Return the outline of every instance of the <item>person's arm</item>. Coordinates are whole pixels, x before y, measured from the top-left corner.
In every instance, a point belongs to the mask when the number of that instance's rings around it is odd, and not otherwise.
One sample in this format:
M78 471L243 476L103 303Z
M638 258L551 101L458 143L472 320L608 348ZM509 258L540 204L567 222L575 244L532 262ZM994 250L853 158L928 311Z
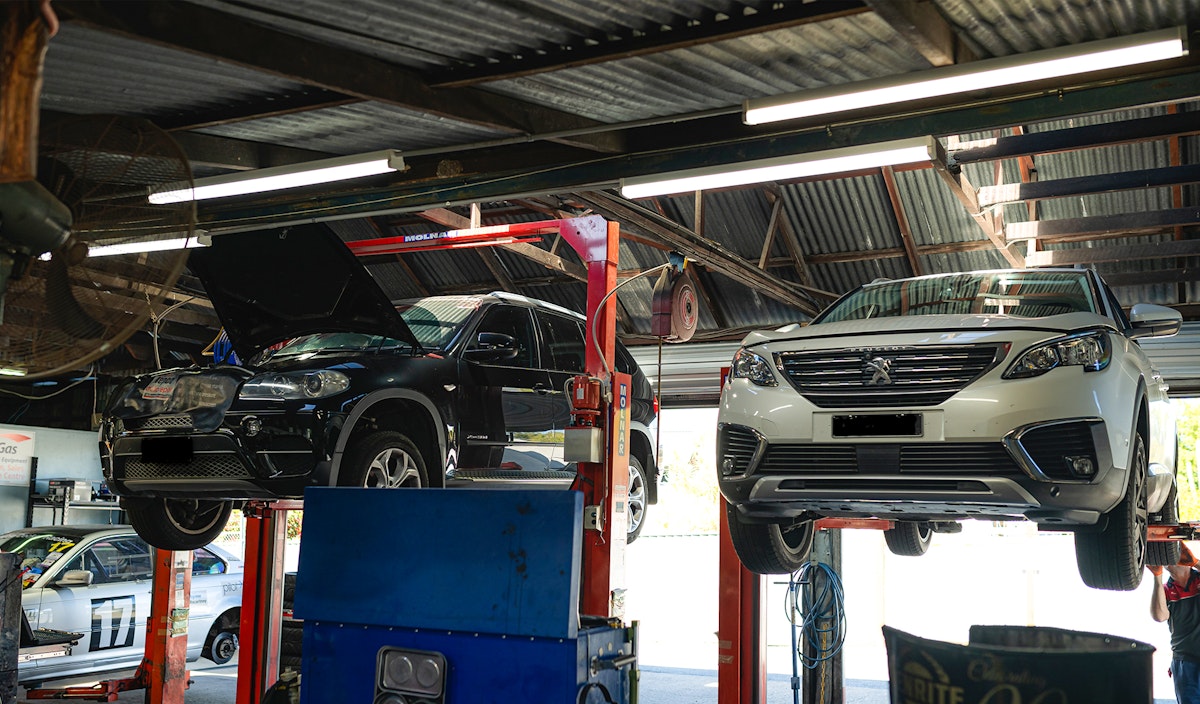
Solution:
M1169 616L1169 611L1167 605L1165 592L1160 574L1153 574L1153 583L1152 598L1150 608L1151 617L1158 622L1163 622L1167 620Z

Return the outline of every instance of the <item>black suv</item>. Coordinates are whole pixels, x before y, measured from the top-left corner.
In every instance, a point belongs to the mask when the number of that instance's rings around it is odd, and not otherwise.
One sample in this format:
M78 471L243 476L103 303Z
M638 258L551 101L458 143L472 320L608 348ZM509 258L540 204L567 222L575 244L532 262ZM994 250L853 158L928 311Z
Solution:
M251 363L163 370L128 380L109 401L100 432L101 463L109 486L119 495L137 532L153 546L183 551L207 544L223 527L235 504L248 499L301 498L306 486L437 487L461 485L569 487L576 478L575 466L563 460L563 434L571 412L564 385L585 367L584 317L565 308L509 294L438 296L392 303L342 242L324 226L312 225L283 230L215 237L212 247L193 251L188 265L204 284L238 357ZM630 374L629 541L638 537L647 505L657 502L657 470L652 430L658 416L652 387L627 350L618 343L616 370Z

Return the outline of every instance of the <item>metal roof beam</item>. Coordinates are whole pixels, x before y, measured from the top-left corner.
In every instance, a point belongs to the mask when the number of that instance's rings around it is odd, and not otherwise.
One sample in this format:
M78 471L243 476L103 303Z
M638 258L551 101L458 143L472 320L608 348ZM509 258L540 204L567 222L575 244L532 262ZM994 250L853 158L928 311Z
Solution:
M980 188L978 192L979 205L984 208L1004 204L1118 191L1179 185L1200 182L1200 164L1166 167L1107 174L1064 178L1047 181L1007 184Z
M1030 240L1059 240L1151 234L1157 233L1174 227L1200 224L1200 206L1154 211L1017 223L1007 225L1005 236L1009 241Z
M62 0L53 6L63 19L278 76L366 100L375 101L516 134L536 134L599 126L600 122L493 93L471 88L433 90L417 73L365 54L335 47L242 20L228 14L177 0L158 0L146 3L101 2L97 0ZM558 140L600 151L621 151L620 134L607 133L567 137Z
M1169 241L1146 243L1098 248L1085 248L1044 251L1034 253L1027 258L1028 265L1032 267L1061 266L1073 266L1079 264L1167 258L1171 257L1200 255L1200 240L1189 240L1179 241Z
M269 227L281 222L411 211L435 205L457 204L610 187L623 177L719 165L924 135L959 134L1175 100L1190 100L1200 93L1200 69L1184 73L1147 77L1092 87L975 105L950 105L925 113L832 124L819 129L808 128L767 132L740 125L740 117L709 118L662 128L642 128L636 141L645 144L646 152L586 160L548 160L545 154L535 164L528 149L502 152L516 161L490 172L472 168L453 178L437 178L438 156L405 158L412 167L389 188L325 193L321 198L284 196L253 204L202 202L199 222L213 230ZM478 155L460 152L452 156L464 166L475 166ZM726 141L713 143L713 135L726 135Z
M516 56L482 55L461 66L449 68L431 75L429 83L432 87L462 87L487 82L505 80L686 48L858 14L869 10L859 0L826 0L819 3L795 2L772 3L755 12L734 16L712 16L699 21L690 21L684 18L673 24L652 24L644 27L604 32L589 36L577 36L558 45L546 44Z
M1185 267L1172 269L1156 269L1152 271L1108 273L1103 274L1104 280L1111 286L1146 286L1170 283L1186 283L1200 281L1200 268L1194 267Z
M1052 153L1200 133L1200 122L1194 113L1176 113L1107 123L964 142L948 145L951 163L959 164Z

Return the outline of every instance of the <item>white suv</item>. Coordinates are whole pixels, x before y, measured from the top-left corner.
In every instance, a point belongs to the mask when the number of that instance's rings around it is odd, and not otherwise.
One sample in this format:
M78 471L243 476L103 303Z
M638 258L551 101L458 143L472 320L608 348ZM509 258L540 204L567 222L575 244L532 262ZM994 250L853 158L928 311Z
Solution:
M720 490L726 500L733 544L747 569L765 574L794 572L807 558L815 519L823 517L876 517L895 521L884 537L893 553L918 556L927 550L932 532L956 532L960 519L1029 519L1046 529L1074 531L1079 572L1087 586L1128 591L1139 585L1145 564L1175 562L1178 543L1147 543L1148 522L1177 522L1175 487L1176 434L1166 384L1137 344L1137 338L1173 335L1181 326L1181 314L1167 307L1138 303L1127 316L1106 284L1093 271L1068 269L972 272L873 282L845 295L808 325L750 333L737 353L721 397L717 457Z

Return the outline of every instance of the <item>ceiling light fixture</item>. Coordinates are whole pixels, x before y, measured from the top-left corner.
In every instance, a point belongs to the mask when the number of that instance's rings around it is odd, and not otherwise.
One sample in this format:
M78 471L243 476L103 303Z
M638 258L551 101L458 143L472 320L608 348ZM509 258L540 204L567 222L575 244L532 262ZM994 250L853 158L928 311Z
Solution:
M620 188L622 196L632 199L736 186L769 181L780 181L814 176L928 161L936 155L934 138L927 136L742 162L731 165L703 167L687 170L622 179Z
M404 169L403 158L398 150L381 150L375 152L313 161L196 179L192 184L180 182L165 185L148 195L150 204L163 204L225 197L293 188L375 175Z
M749 99L744 102L744 123L752 125L835 113L1052 79L1182 57L1188 54L1186 27L1176 28L949 66L925 71L862 81L778 96Z
M89 246L88 257L100 257L139 253L206 247L211 245L211 237L203 232L191 237L127 242L108 245Z

